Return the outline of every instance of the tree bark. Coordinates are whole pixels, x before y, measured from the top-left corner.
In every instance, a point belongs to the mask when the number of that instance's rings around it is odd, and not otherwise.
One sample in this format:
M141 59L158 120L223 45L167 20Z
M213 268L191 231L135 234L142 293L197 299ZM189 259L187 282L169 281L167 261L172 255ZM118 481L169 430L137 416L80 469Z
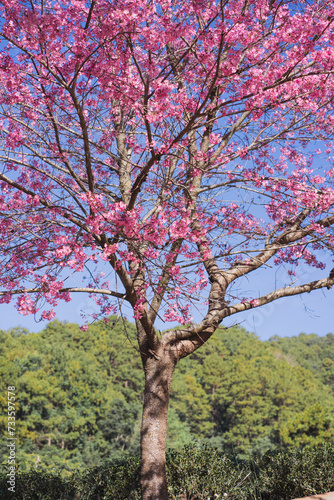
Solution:
M166 457L165 453L166 445L168 405L173 372L175 367L175 360L168 350L160 348L157 353L153 353L145 362L145 387L143 413L141 436L141 484L143 500L168 500L168 494L166 472Z

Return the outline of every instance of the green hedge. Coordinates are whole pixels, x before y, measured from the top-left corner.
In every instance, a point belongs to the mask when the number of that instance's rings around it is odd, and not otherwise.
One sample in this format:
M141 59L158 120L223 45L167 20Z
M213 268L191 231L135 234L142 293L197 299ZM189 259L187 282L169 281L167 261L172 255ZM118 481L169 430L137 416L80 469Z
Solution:
M268 453L261 459L257 465L256 478L256 488L257 494L256 498L263 500L285 500L323 493L329 492L334 490L334 445L317 448L306 448L298 450L293 449L285 452Z
M209 500L285 500L334 490L334 445L317 448L308 448L268 453L256 462L248 463L234 460L211 448L186 447L179 453L173 451L167 452L167 465L170 499ZM112 463L107 463L81 473L77 473L67 478L60 475L34 471L16 474L16 486L15 493L9 492L5 474L0 474L0 498L22 500L141 500L139 480L140 458L136 456Z

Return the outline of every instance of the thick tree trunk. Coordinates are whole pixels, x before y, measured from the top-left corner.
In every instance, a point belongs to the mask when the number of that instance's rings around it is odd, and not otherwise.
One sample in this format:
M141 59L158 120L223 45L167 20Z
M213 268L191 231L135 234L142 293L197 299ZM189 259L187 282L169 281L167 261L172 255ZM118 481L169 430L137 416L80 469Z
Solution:
M146 360L145 367L145 388L143 414L141 437L141 483L143 500L168 500L168 495L166 475L166 459L165 455L167 426L167 416L170 391L175 362L167 350L159 349L158 353Z

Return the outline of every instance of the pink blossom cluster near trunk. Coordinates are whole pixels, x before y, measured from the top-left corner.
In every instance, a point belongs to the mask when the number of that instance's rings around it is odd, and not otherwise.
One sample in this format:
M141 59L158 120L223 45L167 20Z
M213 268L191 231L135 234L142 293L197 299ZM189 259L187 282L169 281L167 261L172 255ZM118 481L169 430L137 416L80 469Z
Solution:
M0 303L15 301L19 312L51 320L59 300L70 301L72 293L85 292L94 297L105 319L127 303L133 310L146 380L142 443L142 486L144 499L167 498L164 451L168 402L174 364L204 344L226 317L286 297L322 288L332 289L334 273L324 272L324 258L334 252L333 132L334 66L334 6L331 0L304 1L284 0L159 0L71 0L1 0L0 39L0 255ZM237 292L245 274L250 282L258 269L276 266L284 265L287 284L253 296ZM308 281L297 273L300 262L319 270L318 280ZM160 335L154 326L157 318L181 325ZM193 325L194 311L200 320Z

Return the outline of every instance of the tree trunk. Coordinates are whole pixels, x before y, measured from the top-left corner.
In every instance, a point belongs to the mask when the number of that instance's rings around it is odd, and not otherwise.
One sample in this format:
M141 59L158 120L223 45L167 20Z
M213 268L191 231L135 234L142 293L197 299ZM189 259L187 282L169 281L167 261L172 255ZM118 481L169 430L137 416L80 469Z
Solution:
M175 361L168 351L164 349L159 350L155 355L147 359L145 365L145 387L143 413L141 436L141 483L143 500L168 500L168 495L166 473L166 458L165 454L166 444L168 406L172 377L175 366Z

